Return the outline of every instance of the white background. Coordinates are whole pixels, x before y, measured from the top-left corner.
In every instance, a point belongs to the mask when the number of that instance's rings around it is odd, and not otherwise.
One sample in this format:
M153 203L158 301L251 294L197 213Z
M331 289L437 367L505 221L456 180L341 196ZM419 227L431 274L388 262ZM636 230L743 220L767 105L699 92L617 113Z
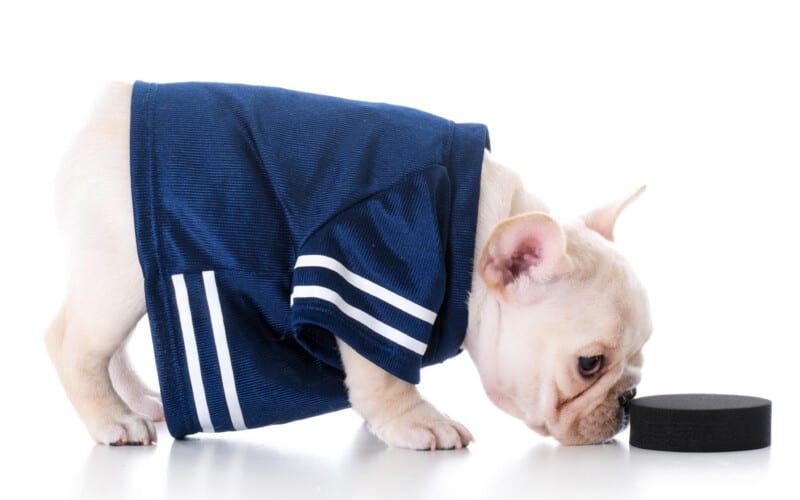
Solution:
M412 498L610 497L651 498L715 494L747 498L794 483L800 351L797 347L799 264L797 173L800 155L800 4L792 1L755 1L415 2L142 2L8 2L0 10L0 222L2 227L0 305L5 326L0 347L0 421L7 464L0 469L0 496L161 498L238 496L374 498L379 495ZM162 426L160 443L154 448L120 449L94 447L65 397L46 356L41 336L62 295L64 266L51 201L53 179L61 156L101 81L109 79L166 81L213 80L261 84L413 106L456 120L488 123L496 158L521 172L530 188L559 212L578 213L621 196L646 183L649 190L618 222L617 241L650 290L656 332L647 347L641 395L680 392L740 393L773 399L773 447L754 452L702 455L648 452L628 448L626 432L610 445L569 449L537 436L490 406L465 355L424 373L422 389L431 399L471 428L479 441L466 451L431 454L383 449L349 411L285 426L174 443ZM132 344L148 380L154 380L151 347L144 327Z

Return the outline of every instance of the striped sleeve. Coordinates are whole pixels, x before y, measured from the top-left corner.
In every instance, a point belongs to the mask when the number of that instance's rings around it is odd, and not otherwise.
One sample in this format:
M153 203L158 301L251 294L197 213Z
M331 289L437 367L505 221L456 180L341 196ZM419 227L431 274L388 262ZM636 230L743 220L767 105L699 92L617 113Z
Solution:
M449 196L447 178L440 168L430 168L346 210L316 232L303 246L295 263L291 296L293 329L297 339L313 355L329 364L340 364L334 340L338 337L368 359L396 376L412 383L418 382L422 359L429 347L445 290L444 255L442 244L446 239L447 226L441 222L448 220Z

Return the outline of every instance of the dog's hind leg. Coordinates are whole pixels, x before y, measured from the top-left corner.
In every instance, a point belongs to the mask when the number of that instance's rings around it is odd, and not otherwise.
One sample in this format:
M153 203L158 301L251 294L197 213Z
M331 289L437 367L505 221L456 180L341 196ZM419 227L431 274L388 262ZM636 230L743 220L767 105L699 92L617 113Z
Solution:
M111 84L99 96L98 103L65 160L56 185L57 214L64 234L67 259L67 295L62 307L47 333L46 340L49 353L69 398L96 441L111 444L149 444L156 441L156 431L150 418L132 410L115 389L109 371L110 360L122 350L128 336L145 312L143 277L138 263L134 233L129 170L130 85Z
M89 290L82 292L70 292L64 305L47 333L47 344L50 355L69 398L95 440L107 444L150 444L156 442L156 432L151 420L152 416L160 413L159 404L152 399L152 415L146 416L133 411L114 388L109 372L109 366L112 358L123 345L129 332L143 312L143 301L141 307L133 301L126 303L111 300L97 301ZM131 402L133 392L123 392Z

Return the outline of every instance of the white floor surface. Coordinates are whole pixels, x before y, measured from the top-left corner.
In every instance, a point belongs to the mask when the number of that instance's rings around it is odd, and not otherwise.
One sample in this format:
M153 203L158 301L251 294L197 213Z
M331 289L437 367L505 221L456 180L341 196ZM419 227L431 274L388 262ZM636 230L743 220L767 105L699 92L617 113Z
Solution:
M627 430L608 445L564 448L551 439L539 437L511 418L494 409L480 391L466 355L439 366L427 370L423 389L431 398L470 427L478 441L465 450L422 452L388 449L367 431L357 416L349 410L286 425L241 432L173 440L162 423L159 427L160 443L149 447L108 447L93 444L57 386L54 375L41 377L40 393L20 397L36 411L8 421L4 447L12 461L2 469L4 478L0 483L0 498L129 499L207 499L232 498L311 499L428 499L605 498L624 499L727 498L793 498L786 487L796 482L798 439L794 433L792 403L786 398L775 400L772 448L745 452L700 454L656 452L629 447ZM34 366L49 373L42 356ZM458 381L457 391L446 389Z

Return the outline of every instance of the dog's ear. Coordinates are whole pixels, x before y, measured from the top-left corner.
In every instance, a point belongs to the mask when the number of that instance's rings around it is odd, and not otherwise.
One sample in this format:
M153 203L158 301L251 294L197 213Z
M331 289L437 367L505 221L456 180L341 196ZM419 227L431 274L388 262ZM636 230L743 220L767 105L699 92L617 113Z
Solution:
M632 194L623 200L610 203L594 210L584 216L585 225L595 231L611 242L614 240L613 232L616 221L622 211L632 202L642 194L647 186L642 186Z
M572 270L572 263L566 252L566 237L560 224L545 213L533 212L512 217L502 221L494 227L484 248L479 265L483 278L489 288L507 300L523 303L534 301L542 285L549 283Z

